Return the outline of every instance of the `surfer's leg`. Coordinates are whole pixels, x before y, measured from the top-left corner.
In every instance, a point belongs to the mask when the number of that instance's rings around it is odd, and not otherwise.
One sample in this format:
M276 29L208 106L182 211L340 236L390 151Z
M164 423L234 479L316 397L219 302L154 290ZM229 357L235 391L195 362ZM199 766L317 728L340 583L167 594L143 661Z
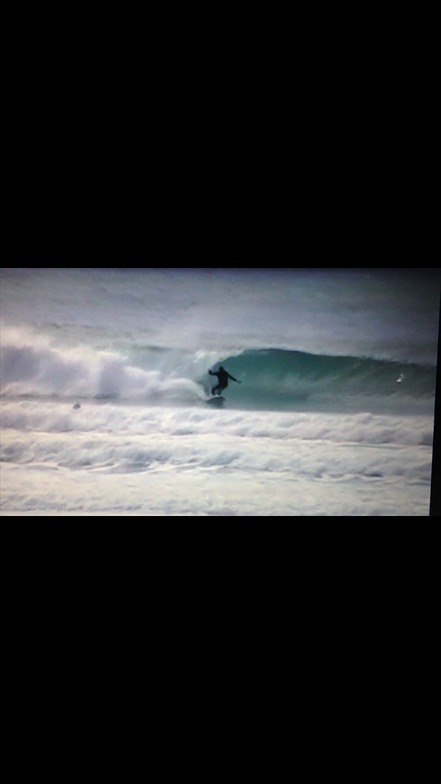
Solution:
M215 395L221 392L220 391L219 385L217 385L212 388L212 395Z

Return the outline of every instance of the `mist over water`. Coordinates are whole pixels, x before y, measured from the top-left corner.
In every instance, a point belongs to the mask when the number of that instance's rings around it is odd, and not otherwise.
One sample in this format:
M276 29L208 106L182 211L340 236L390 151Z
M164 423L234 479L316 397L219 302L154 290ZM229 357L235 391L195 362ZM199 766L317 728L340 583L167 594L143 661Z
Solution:
M428 514L439 314L439 270L230 269L226 270L134 269L4 269L0 271L1 513L49 513L211 514ZM227 386L225 409L213 411L205 403L215 382L207 370L222 365L243 383ZM120 478L117 487L106 480L117 472ZM375 483L375 499L366 485ZM92 478L94 502L89 498Z

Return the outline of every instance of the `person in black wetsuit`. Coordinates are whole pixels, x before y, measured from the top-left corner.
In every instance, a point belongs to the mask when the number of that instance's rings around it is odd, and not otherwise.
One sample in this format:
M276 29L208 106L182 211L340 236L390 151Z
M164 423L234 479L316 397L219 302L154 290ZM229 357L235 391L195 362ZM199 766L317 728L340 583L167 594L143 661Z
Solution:
M212 371L210 370L207 372L211 375L216 375L218 378L218 384L212 388L212 395L220 395L224 389L228 387L228 378L238 383L241 383L227 372L223 367L220 367L218 371Z

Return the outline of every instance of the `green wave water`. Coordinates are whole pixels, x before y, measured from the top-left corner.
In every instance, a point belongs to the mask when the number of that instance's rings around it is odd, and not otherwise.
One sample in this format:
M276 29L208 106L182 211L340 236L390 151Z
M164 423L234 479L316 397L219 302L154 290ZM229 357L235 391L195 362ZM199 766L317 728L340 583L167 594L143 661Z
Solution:
M245 350L239 355L227 357L218 363L216 368L221 365L242 382L240 386L231 381L224 395L230 403L244 408L289 409L354 410L368 408L385 411L390 410L412 413L420 409L430 410L433 406L436 387L436 367L363 357L317 355L296 351L276 349ZM209 382L203 384L207 391Z

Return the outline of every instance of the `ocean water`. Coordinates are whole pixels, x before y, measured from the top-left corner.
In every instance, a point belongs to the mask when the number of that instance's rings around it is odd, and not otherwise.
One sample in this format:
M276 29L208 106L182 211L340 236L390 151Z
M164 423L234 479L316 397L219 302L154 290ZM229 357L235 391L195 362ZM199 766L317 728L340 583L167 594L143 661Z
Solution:
M3 268L0 272L0 507L1 515L265 515L425 515L429 513L441 274L433 269L159 269ZM229 382L222 408L206 404L217 381L207 372L222 365L242 383Z

